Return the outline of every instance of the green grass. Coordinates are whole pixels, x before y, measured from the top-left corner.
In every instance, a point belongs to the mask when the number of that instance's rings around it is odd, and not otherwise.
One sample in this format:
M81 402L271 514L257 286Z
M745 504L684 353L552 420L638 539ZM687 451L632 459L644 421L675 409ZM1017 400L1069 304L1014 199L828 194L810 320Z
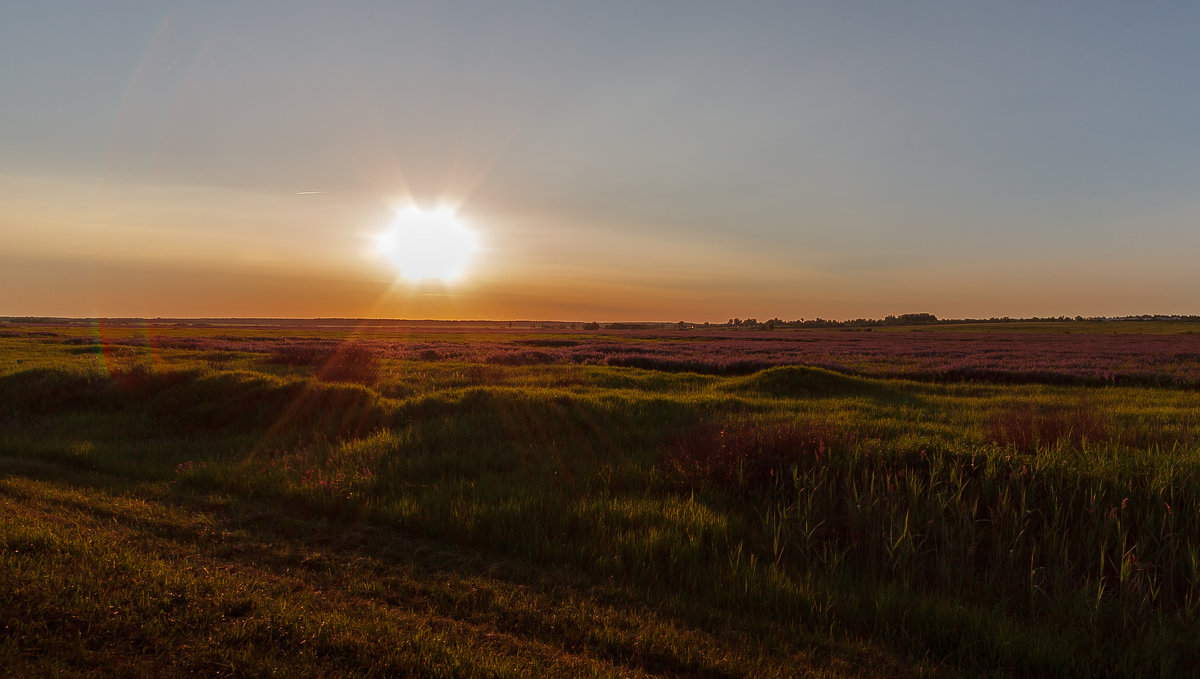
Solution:
M259 353L131 350L104 356L35 338L0 337L0 663L18 676L797 676L1096 676L1183 675L1200 664L1200 476L1200 393L1168 388L945 384L869 379L798 366L727 377L594 366L512 366L381 360L375 381L364 384L317 379L316 366L273 365Z

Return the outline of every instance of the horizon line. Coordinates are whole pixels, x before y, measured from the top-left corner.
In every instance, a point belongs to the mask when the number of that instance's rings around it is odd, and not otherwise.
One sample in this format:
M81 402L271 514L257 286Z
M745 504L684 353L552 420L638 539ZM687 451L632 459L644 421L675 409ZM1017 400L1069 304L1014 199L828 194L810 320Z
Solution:
M647 320L577 320L520 318L508 319L467 319L317 316L309 317L241 316L154 316L0 316L0 323L31 322L35 323L68 322L134 321L183 323L188 322L301 322L394 323L495 324L515 323L532 324L609 324L650 325L729 326L736 327L740 324L761 325L774 321L787 324L802 323L886 323L888 319L901 320L905 316L928 316L929 320L910 323L896 323L900 325L933 325L980 322L1072 322L1105 321L1200 321L1200 314L1136 314L1101 316L1068 315L1015 317L1005 316L951 318L940 318L932 314L916 313L872 318L861 317L839 319L815 317L786 320L777 317L761 321L754 317L744 319L734 316L725 321Z

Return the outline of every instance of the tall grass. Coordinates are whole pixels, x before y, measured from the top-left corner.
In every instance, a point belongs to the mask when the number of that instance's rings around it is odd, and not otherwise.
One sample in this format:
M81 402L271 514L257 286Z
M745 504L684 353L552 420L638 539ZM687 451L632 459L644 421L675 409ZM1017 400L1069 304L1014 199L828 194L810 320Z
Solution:
M1108 644L1122 644L1123 663L1109 669L1120 674L1155 665L1169 674L1196 666L1200 653L1192 641L1200 608L1200 466L1196 454L1172 456L1087 443L1104 430L1094 406L1075 406L1024 417L1028 407L1007 405L1000 411L1007 450L1022 453L889 450L888 441L862 439L859 433L818 421L708 423L685 433L664 455L661 465L689 491L712 489L742 499L755 508L760 524L744 543L781 569L862 582L878 580L905 591L957 601L1059 629L1056 664L1063 671L1081 671L1108 656ZM905 632L904 636L935 644L939 633ZM954 656L962 652L957 637L937 650Z

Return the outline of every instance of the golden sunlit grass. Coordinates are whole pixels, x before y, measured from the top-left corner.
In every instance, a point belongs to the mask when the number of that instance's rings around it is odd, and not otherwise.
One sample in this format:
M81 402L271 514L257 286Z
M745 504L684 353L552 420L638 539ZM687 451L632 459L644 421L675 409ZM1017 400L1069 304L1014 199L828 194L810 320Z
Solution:
M376 252L395 267L401 278L411 282L430 281L448 282L460 278L478 249L478 236L458 219L453 210L443 207L429 211L410 206L398 212L396 220L388 230L376 237Z

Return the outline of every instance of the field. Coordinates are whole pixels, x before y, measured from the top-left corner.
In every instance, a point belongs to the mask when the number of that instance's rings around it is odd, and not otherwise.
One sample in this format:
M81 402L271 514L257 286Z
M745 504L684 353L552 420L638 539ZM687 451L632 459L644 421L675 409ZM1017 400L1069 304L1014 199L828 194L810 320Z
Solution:
M0 666L14 676L829 676L1187 676L1200 665L1200 328L1188 323L1091 322L842 330L589 330L521 324L73 323L12 321L0 325Z

